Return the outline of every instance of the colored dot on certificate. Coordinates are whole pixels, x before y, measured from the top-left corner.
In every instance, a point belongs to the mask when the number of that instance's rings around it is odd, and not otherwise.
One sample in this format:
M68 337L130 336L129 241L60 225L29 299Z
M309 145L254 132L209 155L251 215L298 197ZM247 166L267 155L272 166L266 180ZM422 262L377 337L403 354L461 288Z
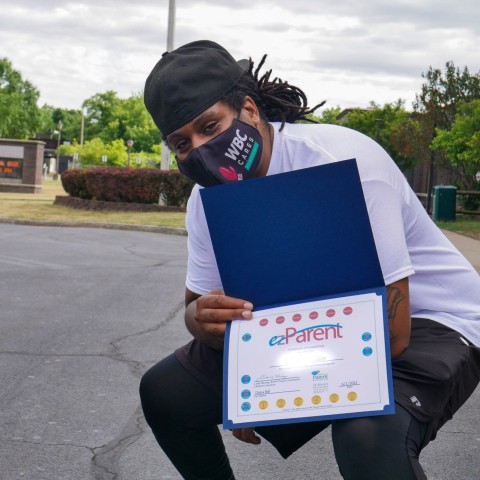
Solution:
M352 391L347 394L347 397L349 401L355 401L358 397L357 393Z
M286 404L286 401L283 399L278 399L276 402L276 406L279 408L284 408Z
M268 325L268 319L264 318L260 320L259 323L260 326L264 326Z
M294 400L294 404L297 406L302 406L304 402L303 398L301 397L296 397Z
M331 317L335 316L336 313L334 309L328 309L326 313L327 317L331 318Z
M329 398L330 400L330 402L334 403L338 402L340 397L339 396L338 394L334 393L332 393Z
M343 311L344 315L350 315L353 311L352 307L348 306L349 307L345 307Z
M318 317L318 312L314 311L313 311L309 314L309 318L313 320L317 319Z
M264 400L263 400L259 402L259 408L263 410L267 409L268 407L268 402Z
M316 396L313 396L311 400L312 402L312 404L317 405L321 403L321 397L318 395L314 395Z
M247 399L251 396L251 394L250 390L243 390L241 393L242 398Z
M285 322L285 318L284 316L280 316L276 318L276 322L277 324L281 324Z
M293 321L296 322L300 321L302 319L302 315L297 313L298 314L294 314L292 318Z

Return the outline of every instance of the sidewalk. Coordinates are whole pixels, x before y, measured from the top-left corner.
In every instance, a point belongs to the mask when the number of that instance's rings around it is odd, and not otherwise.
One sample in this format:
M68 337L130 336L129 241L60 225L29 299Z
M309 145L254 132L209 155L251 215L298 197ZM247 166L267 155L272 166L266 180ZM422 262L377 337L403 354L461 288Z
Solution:
M469 261L479 273L480 271L480 241L452 232L443 230L443 232L447 237L457 248Z

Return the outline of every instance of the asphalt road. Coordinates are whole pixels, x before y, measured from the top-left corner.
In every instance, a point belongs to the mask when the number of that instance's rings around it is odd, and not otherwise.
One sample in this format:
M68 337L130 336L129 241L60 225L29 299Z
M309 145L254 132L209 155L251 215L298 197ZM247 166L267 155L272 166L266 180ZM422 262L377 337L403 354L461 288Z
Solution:
M186 258L186 237L154 233L78 228L41 227L0 224L0 439L0 480L163 480L180 478L156 444L145 422L139 405L138 384L143 371L190 338L183 325L182 312ZM260 447L242 444L224 432L225 441L238 479L271 480L313 479L336 480L340 478L334 459L328 431L323 433L285 462L265 441ZM480 478L480 387L455 418L423 452L422 461L430 480L475 480Z

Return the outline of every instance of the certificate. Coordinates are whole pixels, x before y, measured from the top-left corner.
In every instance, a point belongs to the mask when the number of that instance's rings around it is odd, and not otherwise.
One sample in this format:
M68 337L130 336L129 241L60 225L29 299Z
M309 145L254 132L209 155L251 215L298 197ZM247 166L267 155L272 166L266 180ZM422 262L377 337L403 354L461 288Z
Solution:
M227 329L224 356L223 424L224 428L394 413L393 392L388 334L385 286L356 160L352 159L269 176L202 189L200 194L225 295L250 301L256 307L252 321L234 321Z
M384 312L385 287L373 291L265 309L254 312L253 320L248 321L236 320L231 323L227 335L224 376L224 428L230 428L383 414L395 412L392 395L388 340L385 335L386 316Z

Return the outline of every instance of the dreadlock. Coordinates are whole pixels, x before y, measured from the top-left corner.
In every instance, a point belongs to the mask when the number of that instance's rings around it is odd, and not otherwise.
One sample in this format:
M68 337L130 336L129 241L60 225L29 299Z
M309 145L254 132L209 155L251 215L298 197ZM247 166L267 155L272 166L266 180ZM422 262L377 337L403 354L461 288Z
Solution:
M311 114L318 108L325 104L325 100L311 109L307 105L307 98L304 92L299 88L290 84L276 77L271 80L271 76L272 70L267 70L259 79L259 71L265 62L267 55L264 55L261 60L257 68L253 72L254 64L250 58L248 68L235 86L225 94L221 100L237 112L240 112L246 96L250 96L257 106L262 120L269 121L281 122L281 131L286 123L294 123L298 121L305 121L313 123L318 123L313 120L306 117Z

